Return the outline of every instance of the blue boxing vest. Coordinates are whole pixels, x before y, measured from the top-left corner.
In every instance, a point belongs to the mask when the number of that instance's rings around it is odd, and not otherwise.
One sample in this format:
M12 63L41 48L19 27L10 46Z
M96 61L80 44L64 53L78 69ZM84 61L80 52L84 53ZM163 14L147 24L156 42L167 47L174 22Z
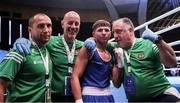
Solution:
M112 72L113 62L112 56L111 54L111 59L107 62L102 59L99 54L97 50L96 50L93 55L92 57L89 61L84 72L84 74L81 79L82 87L86 86L95 87L102 88L109 87L110 83L111 76Z

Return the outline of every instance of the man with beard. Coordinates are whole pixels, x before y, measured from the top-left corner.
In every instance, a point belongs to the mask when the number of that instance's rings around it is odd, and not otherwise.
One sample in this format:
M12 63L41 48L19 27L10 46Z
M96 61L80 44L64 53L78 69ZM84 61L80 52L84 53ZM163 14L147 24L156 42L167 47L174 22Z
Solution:
M61 36L51 36L50 40L47 45L48 50L50 54L53 64L53 76L51 84L52 92L51 93L52 102L74 102L74 99L71 93L71 89L70 82L73 66L77 56L79 49L82 47L83 43L83 42L76 39L76 37L79 31L80 27L80 18L79 14L74 11L70 11L65 14L63 19L61 22L61 23L63 30L63 35ZM14 43L14 48L17 49L26 54L30 54L29 47L26 43L27 41L27 39L22 39L21 37L18 41L17 39L15 45Z

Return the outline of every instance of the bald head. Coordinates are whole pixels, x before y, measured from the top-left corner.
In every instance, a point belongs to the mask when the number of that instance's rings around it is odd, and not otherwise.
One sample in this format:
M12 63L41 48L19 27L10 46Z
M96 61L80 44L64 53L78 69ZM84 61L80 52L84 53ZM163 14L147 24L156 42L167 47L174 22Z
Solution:
M69 18L76 18L80 20L80 17L78 13L74 11L70 11L68 12L64 15L63 21L64 20L65 20Z

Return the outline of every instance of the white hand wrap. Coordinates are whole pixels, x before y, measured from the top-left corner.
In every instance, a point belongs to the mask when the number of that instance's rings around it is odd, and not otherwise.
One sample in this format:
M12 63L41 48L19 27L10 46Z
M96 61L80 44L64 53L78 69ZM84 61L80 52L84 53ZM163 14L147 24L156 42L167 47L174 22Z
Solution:
M83 103L83 100L81 99L79 99L74 102L76 103Z
M123 59L124 61L123 49L121 48L116 48L114 49L115 53L115 54L117 61L118 64L117 65L118 68L123 68Z

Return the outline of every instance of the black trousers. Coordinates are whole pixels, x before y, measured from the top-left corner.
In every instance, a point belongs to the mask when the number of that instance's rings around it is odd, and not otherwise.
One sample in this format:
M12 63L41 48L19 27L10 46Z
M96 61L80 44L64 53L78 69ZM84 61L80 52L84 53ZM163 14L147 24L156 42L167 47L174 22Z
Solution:
M175 97L177 96L165 94L162 94L158 96L151 101L154 102L167 102L176 103L178 100L180 103L180 98Z
M150 100L140 101L129 101L127 102L132 103L145 102L155 102L158 103L156 102L165 103L175 103L180 102L180 98L175 97L177 96L165 94L161 94L157 96L157 97L149 99Z
M73 102L74 103L75 101L74 97L72 96L63 96L55 94L51 94L52 103L53 102L60 102L64 103L68 102L66 103Z

